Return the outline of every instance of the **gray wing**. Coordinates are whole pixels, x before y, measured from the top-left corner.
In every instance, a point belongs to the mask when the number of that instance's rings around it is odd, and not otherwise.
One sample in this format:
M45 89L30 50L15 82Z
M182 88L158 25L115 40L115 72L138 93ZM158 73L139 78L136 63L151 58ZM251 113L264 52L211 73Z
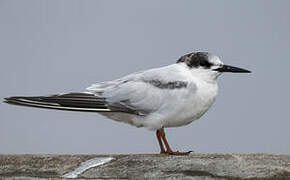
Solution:
M169 106L173 105L173 103L186 98L186 94L190 88L193 92L196 88L196 86L188 82L187 79L182 70L179 69L174 66L168 66L156 69L152 69L147 71L131 74L122 78L112 81L105 82L94 84L87 88L88 91L102 97L106 99L107 105L108 108L115 111L119 111L123 112L128 111L134 112L135 114L142 115L146 115L152 112L158 111L161 108L165 108L165 106ZM177 90L180 93L176 93Z

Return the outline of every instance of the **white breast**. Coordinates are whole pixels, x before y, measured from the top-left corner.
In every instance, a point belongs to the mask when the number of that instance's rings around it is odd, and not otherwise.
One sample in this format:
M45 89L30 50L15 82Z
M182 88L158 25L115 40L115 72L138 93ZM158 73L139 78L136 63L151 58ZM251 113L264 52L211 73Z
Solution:
M218 90L218 88L217 83L208 83L203 81L201 82L196 83L197 87L197 91L196 92L191 94L187 97L186 102L183 102L183 106L179 107L177 107L177 109L179 108L174 115L171 114L167 119L163 120L162 125L164 127L174 127L183 126L188 124L195 120L199 119L203 114L207 112L207 110L211 107L215 100Z

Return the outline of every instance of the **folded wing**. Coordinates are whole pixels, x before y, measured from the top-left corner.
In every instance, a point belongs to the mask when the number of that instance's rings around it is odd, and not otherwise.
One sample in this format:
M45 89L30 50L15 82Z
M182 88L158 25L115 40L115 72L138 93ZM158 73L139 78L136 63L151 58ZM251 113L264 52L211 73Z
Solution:
M116 80L98 83L94 84L87 88L87 92L77 93L58 94L47 96L17 96L5 98L5 102L10 104L51 109L75 111L98 112L120 112L129 113L141 116L145 116L153 112L155 112L161 109L170 109L169 106L179 106L178 103L187 98L187 93L194 93L195 87L191 85L186 81L186 77L179 68L175 66L168 66L161 68L135 73Z

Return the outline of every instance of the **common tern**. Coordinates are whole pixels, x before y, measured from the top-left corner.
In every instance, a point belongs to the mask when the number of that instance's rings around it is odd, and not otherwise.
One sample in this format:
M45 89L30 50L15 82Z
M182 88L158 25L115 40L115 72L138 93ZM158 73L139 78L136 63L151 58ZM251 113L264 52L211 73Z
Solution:
M227 65L222 62L218 56L207 52L194 52L185 55L179 58L176 63L162 67L151 69L130 74L119 79L92 84L84 92L58 94L46 96L16 96L5 98L5 102L10 104L61 110L77 111L96 112L113 120L126 123L138 127L144 127L155 131L160 148L162 154L179 155L186 155L191 152L183 152L173 151L170 147L165 136L164 128L184 126L196 120L200 119L203 114L207 112L214 102L218 93L218 88L217 79L223 72L242 73L251 73L248 70Z

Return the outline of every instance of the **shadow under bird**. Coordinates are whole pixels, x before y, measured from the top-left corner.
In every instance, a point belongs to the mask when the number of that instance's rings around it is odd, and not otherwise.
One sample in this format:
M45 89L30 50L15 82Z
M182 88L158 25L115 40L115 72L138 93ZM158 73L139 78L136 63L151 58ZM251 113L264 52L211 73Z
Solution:
M198 119L211 107L215 100L218 92L217 78L223 73L227 72L238 73L250 73L250 71L244 69L226 65L222 63L219 57L207 52L195 52L181 56L175 64L134 73L128 75L119 79L103 82L93 84L83 92L60 94L45 96L16 96L5 98L5 102L10 104L34 107L60 110L77 111L96 112L118 122L124 122L137 127L144 127L155 131L160 148L162 154L179 155L186 155L191 152L174 152L170 147L165 136L164 128L184 126Z

